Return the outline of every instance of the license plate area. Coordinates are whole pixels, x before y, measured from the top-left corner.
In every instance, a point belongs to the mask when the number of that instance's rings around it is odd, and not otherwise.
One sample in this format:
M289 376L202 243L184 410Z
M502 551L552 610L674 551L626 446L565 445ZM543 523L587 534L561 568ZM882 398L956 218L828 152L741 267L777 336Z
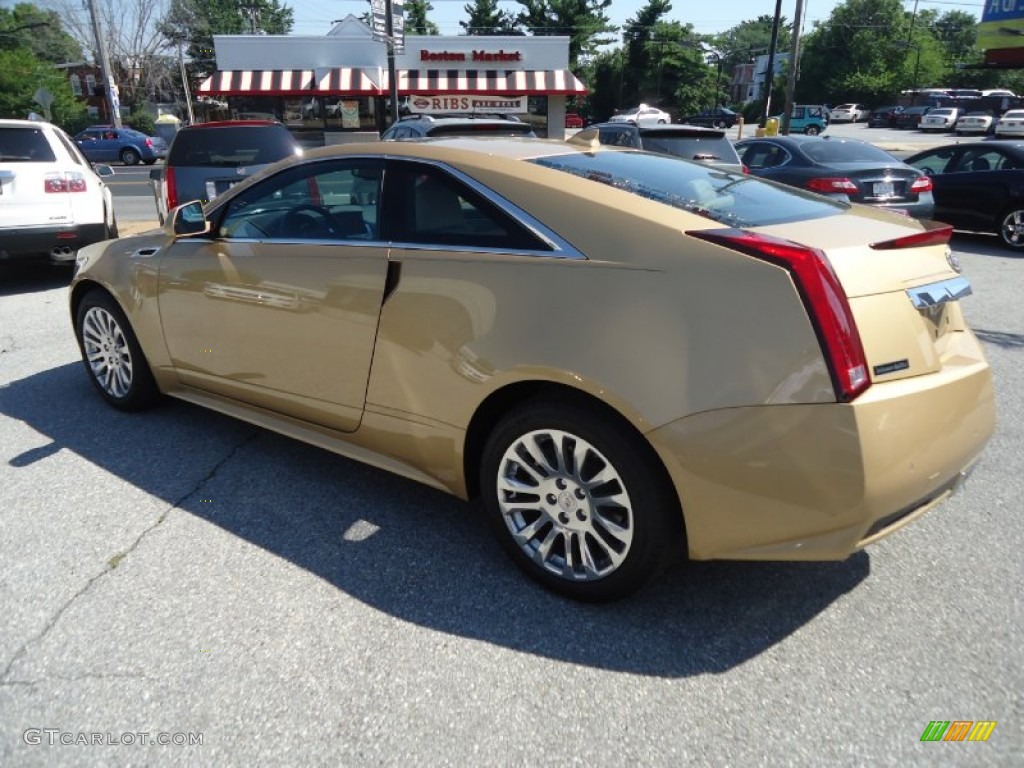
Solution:
M893 182L889 181L882 181L880 182L873 182L872 187L873 196L877 198L887 197L891 197L895 196L895 191Z

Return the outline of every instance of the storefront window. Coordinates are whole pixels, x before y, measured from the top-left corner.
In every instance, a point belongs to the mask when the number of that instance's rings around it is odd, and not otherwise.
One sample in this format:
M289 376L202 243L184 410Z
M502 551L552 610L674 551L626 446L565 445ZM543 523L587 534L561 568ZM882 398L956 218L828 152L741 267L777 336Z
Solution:
M528 114L522 117L523 120L530 123L535 133L539 137L544 138L548 137L548 120L547 116L548 108L548 97L544 95L528 96Z
M309 131L377 131L376 101L375 97L357 96L319 96L297 97L257 96L232 96L228 98L232 119L269 119L281 121L294 132Z

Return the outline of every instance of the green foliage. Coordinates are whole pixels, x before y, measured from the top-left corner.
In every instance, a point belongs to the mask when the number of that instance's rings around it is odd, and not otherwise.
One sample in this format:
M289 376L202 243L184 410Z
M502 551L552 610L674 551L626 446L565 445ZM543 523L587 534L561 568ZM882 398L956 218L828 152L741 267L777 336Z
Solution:
M676 45L678 41L655 38L655 27L671 9L670 0L649 0L648 4L639 10L636 17L628 19L623 30L623 39L625 47L625 68L623 72L625 90L630 93L640 93L645 82L649 80L651 71L661 66L664 52L671 46Z
M122 120L125 125L149 136L155 135L156 130L155 123L155 119L151 113L143 108L141 104L134 107L130 113Z
M236 0L171 0L168 10L158 24L158 32L166 37L170 46L175 49L180 43L191 60L189 70L194 79L211 72L215 67L215 56L213 44L213 35L250 33L254 25L269 35L284 35L291 32L294 22L294 13L290 6L282 5L279 0L246 0L244 9Z
M427 13L434 9L429 0L407 0L404 7L405 17L405 33L409 35L439 35L439 27L427 18Z
M516 0L525 9L517 15L517 22L533 36L569 35L569 62L571 68L576 68L581 57L594 55L601 46L610 45L615 40L608 34L616 31L616 27L610 24L606 11L611 5L612 0Z
M40 60L25 47L14 50L0 51L0 117L25 119L32 111L45 116L44 110L34 99L39 88L47 89L54 97L50 110L50 121L70 131L87 115L86 107L76 100L64 72L56 69L48 62Z
M63 63L83 60L83 53L81 47L74 37L64 31L59 14L54 11L41 9L30 3L20 3L11 8L0 8L0 50L11 50L21 47L27 48L38 59L55 63ZM16 30L11 33L4 30Z
M481 36L510 35L520 35L524 34L519 28L514 14L510 12L499 10L498 0L477 0L472 4L464 5L464 11L468 17L466 21L459 22L465 34Z

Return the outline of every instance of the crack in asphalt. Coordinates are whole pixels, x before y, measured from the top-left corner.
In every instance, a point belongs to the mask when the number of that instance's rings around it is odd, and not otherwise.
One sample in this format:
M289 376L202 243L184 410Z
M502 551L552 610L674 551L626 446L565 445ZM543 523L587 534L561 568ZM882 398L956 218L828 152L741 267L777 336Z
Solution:
M26 641L13 655L0 676L0 688L18 685L30 685L40 682L45 682L48 678L37 681L11 680L10 675L14 666L27 652L29 647L44 640L66 611L80 598L90 591L94 584L117 568L127 556L134 552L144 539L167 519L169 514L198 492L217 475L221 468L229 462L242 449L259 437L260 431L253 431L246 435L222 459L215 463L208 473L197 481L192 488L166 508L154 523L143 530L126 550L116 554L109 559L105 568L93 576L58 609L38 634Z

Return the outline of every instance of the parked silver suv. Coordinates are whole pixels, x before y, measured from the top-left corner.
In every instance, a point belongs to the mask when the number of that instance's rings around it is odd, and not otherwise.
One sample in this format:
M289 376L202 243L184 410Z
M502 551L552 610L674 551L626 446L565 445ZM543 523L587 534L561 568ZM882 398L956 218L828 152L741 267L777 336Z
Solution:
M163 224L169 211L180 204L196 200L208 202L235 184L280 160L303 153L300 145L284 125L275 121L254 120L250 121L225 121L196 124L182 128L175 134L162 167L155 168L150 172L159 222Z

